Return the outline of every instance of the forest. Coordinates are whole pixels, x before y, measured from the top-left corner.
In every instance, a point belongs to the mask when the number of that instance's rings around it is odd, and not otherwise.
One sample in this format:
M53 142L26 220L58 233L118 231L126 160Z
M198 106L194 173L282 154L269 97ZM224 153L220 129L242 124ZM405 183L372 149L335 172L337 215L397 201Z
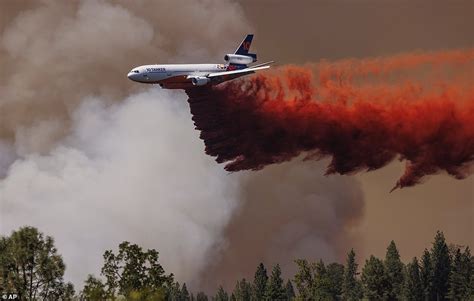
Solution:
M221 286L215 293L190 292L185 283L180 284L171 272L166 272L159 262L159 251L152 249L144 249L138 245L125 241L118 246L117 251L107 250L103 253L103 264L100 275L87 275L82 288L74 288L73 284L63 280L66 266L54 243L54 239L40 232L37 228L26 226L0 238L0 298L4 299L10 296L15 296L16 300L136 300L203 301L207 300L222 301L289 300L474 300L474 259L468 246L460 246L447 243L443 232L437 231L431 246L424 251L419 258L415 257L408 263L402 262L395 241L390 241L384 258L370 257L359 266L354 250L349 250L344 264L339 263L311 262L306 259L295 259L297 271L291 279L283 279L281 268L278 264L267 268L262 262L257 266L253 279L237 279L234 289L227 291Z

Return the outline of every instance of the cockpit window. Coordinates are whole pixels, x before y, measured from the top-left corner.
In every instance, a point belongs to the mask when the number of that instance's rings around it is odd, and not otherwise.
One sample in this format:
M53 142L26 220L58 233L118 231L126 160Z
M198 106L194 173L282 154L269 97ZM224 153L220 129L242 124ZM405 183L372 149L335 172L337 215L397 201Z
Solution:
M139 73L139 70L134 70L131 72L138 73Z

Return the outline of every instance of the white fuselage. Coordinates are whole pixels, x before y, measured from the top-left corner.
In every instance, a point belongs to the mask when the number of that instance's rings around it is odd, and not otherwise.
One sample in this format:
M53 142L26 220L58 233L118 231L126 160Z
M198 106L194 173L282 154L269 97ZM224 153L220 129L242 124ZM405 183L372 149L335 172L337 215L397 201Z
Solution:
M225 54L224 58L225 64L177 64L143 65L132 69L127 75L129 79L140 83L159 84L162 88L173 89L188 89L194 87L212 86L247 75L252 74L260 70L268 69L273 61L268 62L261 64L249 66L257 61L257 53L249 53L250 47L254 34L247 34L234 53Z
M227 70L227 65L221 64L164 64L160 65L145 65L134 68L127 75L129 79L137 82L153 84L159 84L161 87L171 89L185 89L193 86L191 78L196 78L203 77L211 73L223 72Z

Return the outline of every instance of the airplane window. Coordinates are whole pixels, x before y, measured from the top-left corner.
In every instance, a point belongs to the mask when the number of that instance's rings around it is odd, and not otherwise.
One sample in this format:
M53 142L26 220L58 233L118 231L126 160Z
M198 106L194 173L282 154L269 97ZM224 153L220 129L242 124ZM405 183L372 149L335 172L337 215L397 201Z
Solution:
M139 71L137 70L132 71L135 73L139 73Z

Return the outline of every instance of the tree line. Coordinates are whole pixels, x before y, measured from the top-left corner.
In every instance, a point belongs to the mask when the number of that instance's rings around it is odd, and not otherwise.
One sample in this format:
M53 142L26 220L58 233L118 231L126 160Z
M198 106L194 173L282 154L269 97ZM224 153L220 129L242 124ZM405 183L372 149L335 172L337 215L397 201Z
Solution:
M221 286L211 297L202 292L190 293L185 283L181 284L177 281L172 273L167 274L159 262L159 253L153 249L146 250L135 244L124 242L119 245L117 253L110 250L104 252L100 277L88 275L81 290L76 292L72 284L64 281L65 265L54 244L53 238L45 235L33 227L23 227L0 239L0 298L6 293L16 293L20 300L112 300L225 301L286 300L409 300L474 300L474 259L468 247L448 245L442 232L437 231L430 249L425 249L420 258L414 257L407 265L402 262L395 242L391 240L383 260L371 255L360 269L353 249L348 253L345 265L338 263L325 264L322 260L311 262L305 259L294 260L298 270L293 278L284 280L280 266L275 264L269 271L262 262L257 266L253 279L239 279L232 291L227 291Z

